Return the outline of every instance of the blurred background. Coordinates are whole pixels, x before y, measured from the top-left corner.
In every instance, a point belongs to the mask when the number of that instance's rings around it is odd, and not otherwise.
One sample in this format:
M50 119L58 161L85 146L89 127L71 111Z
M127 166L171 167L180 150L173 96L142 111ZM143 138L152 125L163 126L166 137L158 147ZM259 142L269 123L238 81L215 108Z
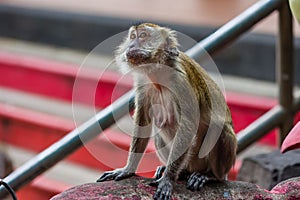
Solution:
M115 48L111 46L90 57L85 65L89 69L78 77L84 83L77 99L72 99L74 82L80 66L90 51L106 39L127 29L136 22L151 22L172 28L198 41L204 38L254 4L258 0L210 0L155 0L151 1L141 0L96 0L42 0L1 0L0 5L0 132L1 148L7 163L3 168L2 177L28 160L76 127L73 119L72 104L77 110L76 120L79 124L95 114L94 107L99 111L111 103L112 89L118 80L118 73L113 69L103 75L99 82L97 74L106 67L111 58L111 50ZM227 99L230 106L237 133L277 103L275 56L276 40L278 31L277 20L278 16L275 12L213 57L224 81ZM90 150L81 149L19 191L18 196L22 199L46 199L72 186L95 181L102 171L122 166L126 161L127 153L120 153L107 144L112 143L127 151L130 138L122 133L116 126L105 132L106 137L100 136L88 144ZM269 151L276 148L277 143L274 130L258 144L240 156L240 160L246 155ZM294 22L295 44L295 84L300 85L300 42L300 26ZM84 97L90 93L92 84L98 84L94 105L90 105ZM123 80L115 98L119 97L131 88L132 80ZM151 154L145 160L141 168L148 166L154 170L159 161ZM100 160L111 160L115 157L119 158L110 165ZM123 118L122 123L126 125L129 119ZM149 152L154 150L151 144ZM100 154L91 154L91 150ZM150 176L153 171L144 175ZM237 176L234 172L231 179Z
M114 0L109 2L92 0L84 1L63 1L11 0L9 1L1 1L1 14L0 12L1 27L0 34L3 38L1 41L1 48L8 48L11 50L15 47L17 48L23 41L71 50L88 52L104 40L116 34L126 30L129 26L138 22L143 22L147 21L165 25L187 35L197 41L211 33L218 27L224 24L236 16L258 0L251 0L246 1L236 0L230 0L225 2L218 0L213 2L202 0L188 0L185 4L179 0L173 1L169 0L161 1L156 0L152 2L135 0L124 1ZM277 32L277 15L276 12L255 26L251 32L241 37L236 43L214 58L214 59L222 73L235 75L262 80L271 81L275 81L275 63L274 59L275 52L274 48ZM299 25L295 23L295 33L298 37L300 33ZM23 53L28 53L31 49L25 48ZM40 56L52 56L47 52ZM299 85L300 81L297 76L296 81ZM295 43L298 48L299 44L297 39ZM296 58L296 67L299 62ZM296 72L300 72L298 68Z

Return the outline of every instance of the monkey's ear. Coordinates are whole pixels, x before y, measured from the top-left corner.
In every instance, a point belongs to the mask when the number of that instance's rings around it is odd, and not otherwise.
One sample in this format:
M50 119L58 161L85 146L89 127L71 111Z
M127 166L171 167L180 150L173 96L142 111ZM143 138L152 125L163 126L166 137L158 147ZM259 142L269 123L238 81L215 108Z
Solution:
M177 47L177 42L176 37L174 42L174 38L170 37L169 37L166 39L165 50L168 54L170 58L174 58L178 56L179 56L179 51Z
M165 39L164 49L168 54L171 58L173 58L179 55L179 51L177 47L178 45L177 39L176 36L176 32L167 28L162 28L161 32Z
M165 50L171 58L173 58L179 56L179 52L177 48L178 47L167 47Z

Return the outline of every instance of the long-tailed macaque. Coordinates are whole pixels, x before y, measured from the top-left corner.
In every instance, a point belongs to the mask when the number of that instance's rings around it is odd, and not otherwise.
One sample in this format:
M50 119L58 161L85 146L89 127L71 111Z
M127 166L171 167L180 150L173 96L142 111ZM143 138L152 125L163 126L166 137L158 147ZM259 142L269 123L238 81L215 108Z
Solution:
M116 51L116 63L125 71L132 71L134 76L136 93L134 119L135 125L127 165L123 168L104 173L97 181L119 180L133 176L145 150L150 137L154 138L157 154L164 165L158 168L153 185L158 186L153 199L171 199L173 186L179 178L187 181L187 188L191 190L199 190L205 182L212 180L220 181L224 179L235 161L237 145L230 112L220 89L203 68L185 54L178 50L178 44L175 31L148 22L130 27L127 37Z

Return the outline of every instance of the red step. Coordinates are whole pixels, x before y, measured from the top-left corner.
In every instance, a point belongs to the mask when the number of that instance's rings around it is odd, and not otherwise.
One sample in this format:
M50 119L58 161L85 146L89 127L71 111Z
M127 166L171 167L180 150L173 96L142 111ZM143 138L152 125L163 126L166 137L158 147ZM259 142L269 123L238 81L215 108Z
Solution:
M115 73L108 71L103 72L102 70L93 70L86 68L79 68L79 66L69 64L65 64L22 55L16 55L0 51L0 75L1 73L0 85L32 93L41 94L53 98L61 99L69 102L74 101L82 103L90 104L96 100L96 104L91 104L96 106L102 108L108 106L114 100L130 90L132 86L132 78L124 77L120 80L120 76ZM76 91L73 90L76 82ZM112 95L114 91L113 99L111 99ZM76 98L72 98L74 94ZM118 87L115 86L118 82Z
M60 193L66 190L72 186L70 186L66 185L58 181L54 181L46 178L42 176L39 176L29 184L24 187L15 194L17 194L17 198L21 200L42 200L49 199L55 195Z
M63 119L59 117L11 106L4 105L0 103L0 129L0 140L5 142L11 144L38 152L43 150L60 139L69 132L75 128L74 122L71 120ZM85 145L85 148L81 148L70 156L68 159L97 169L106 170L110 170L114 168L123 166L126 162L127 158L127 152L130 142L130 136L109 130L107 130L92 141ZM152 168L152 171L159 165L159 161L154 154L149 155L145 157L145 163L142 161L142 168ZM105 163L116 157L119 159L114 159L113 165L107 166ZM149 151L154 152L154 146L152 142L148 150ZM120 149L127 150L125 151L120 151ZM153 171L149 174L152 175ZM90 152L94 154L92 156Z
M25 56L15 55L3 52L0 52L0 75L1 73L0 85L3 86L43 95L53 98L62 99L70 102L73 101L84 103L92 104L102 108L107 106L114 100L132 88L132 81L131 79L109 71L98 71L85 68L79 71L79 67L74 65L61 63ZM232 93L227 93L227 102L232 112L236 132L241 130L276 104L276 100L272 99ZM269 137L263 141L272 145L277 145L274 131ZM73 84L80 82L80 87L76 87L73 95ZM91 89L95 84L96 93ZM74 94L77 98L72 98ZM116 87L116 83L119 85Z

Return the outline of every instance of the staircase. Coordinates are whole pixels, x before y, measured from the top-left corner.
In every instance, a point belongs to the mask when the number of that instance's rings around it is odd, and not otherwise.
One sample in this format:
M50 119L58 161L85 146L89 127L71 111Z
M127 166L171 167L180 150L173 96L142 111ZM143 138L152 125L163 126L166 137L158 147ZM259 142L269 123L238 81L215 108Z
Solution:
M26 54L27 53L18 54L7 51L1 49L0 54L0 138L2 145L6 145L6 151L12 158L16 167L27 161L36 154L57 141L76 127L73 117L72 105L79 114L75 114L77 125L93 116L94 110L98 111L104 108L117 98L124 94L132 88L132 82L131 78L120 79L121 75L115 71L103 71L104 67L91 67L78 74L80 63L72 63L64 61L58 61L53 58ZM126 163L128 149L130 142L130 137L122 132L117 126L113 126L70 156L67 160L60 163L48 172L37 178L31 183L17 192L19 199L48 199L52 196L74 185L95 181L103 171L122 166ZM241 130L275 105L277 101L273 98L255 95L237 92L233 87L231 91L226 92L226 99L231 111L236 132ZM156 167L160 164L154 153L154 146L151 142L139 169L141 175L151 177ZM275 130L261 140L260 144L266 152L276 146ZM240 159L245 155L240 155L236 165L228 177L234 180L240 164ZM95 95L95 103L91 104L89 98L91 91L91 85L97 85ZM73 98L73 88L75 80L82 83L80 88L75 90L81 97ZM225 86L232 85L235 79L231 77L224 77ZM120 121L127 126L130 115ZM253 154L257 148L249 149L245 154ZM118 82L118 89L113 91ZM99 80L99 70L102 75Z

